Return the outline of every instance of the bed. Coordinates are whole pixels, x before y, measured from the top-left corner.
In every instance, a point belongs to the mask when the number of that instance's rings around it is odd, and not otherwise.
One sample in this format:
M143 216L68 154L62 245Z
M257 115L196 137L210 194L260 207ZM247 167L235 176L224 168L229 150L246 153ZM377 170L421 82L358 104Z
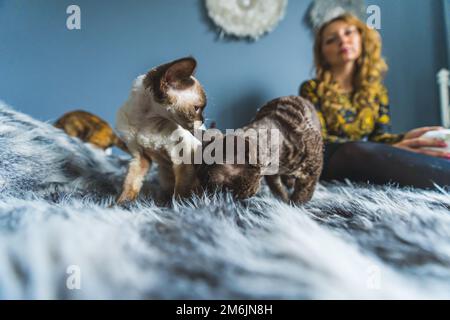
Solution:
M156 167L147 178L143 194L136 204L126 209L109 206L119 191L126 170L127 158L106 154L64 134L50 125L33 119L3 103L0 107L0 299L252 299L409 299L450 298L450 196L448 191L437 187L433 190L400 189L391 185L379 187L367 185L337 184L319 184L312 201L303 206L290 206L274 199L264 185L258 196L243 202L236 202L227 194L199 197L167 207L157 206L158 187L155 177Z

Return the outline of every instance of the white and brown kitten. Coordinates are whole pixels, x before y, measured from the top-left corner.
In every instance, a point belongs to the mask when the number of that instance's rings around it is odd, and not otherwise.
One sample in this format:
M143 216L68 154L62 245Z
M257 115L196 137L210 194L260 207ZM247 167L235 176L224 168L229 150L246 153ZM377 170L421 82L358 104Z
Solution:
M181 141L177 137L182 137L183 153L187 150L192 152L197 148L201 147L201 143L193 134L194 129L198 129L203 123L203 110L206 105L206 96L204 90L199 82L193 75L197 64L195 59L189 57L181 59L156 67L144 75L139 76L135 81L130 95L128 99L118 112L116 122L116 127L121 137L125 142L132 157L121 195L117 198L117 203L121 204L135 200L140 192L143 180L153 161L158 162L160 186L165 193L179 197L185 197L191 194L196 185L196 176L192 163L179 163L173 158L180 156L173 153Z

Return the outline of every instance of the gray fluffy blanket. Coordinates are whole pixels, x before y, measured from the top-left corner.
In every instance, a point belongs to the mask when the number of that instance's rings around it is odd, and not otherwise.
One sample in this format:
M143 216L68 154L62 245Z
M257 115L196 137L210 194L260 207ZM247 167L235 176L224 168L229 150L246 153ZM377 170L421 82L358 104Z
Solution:
M371 299L450 298L450 197L447 191L438 189L431 191L400 189L390 186L381 187L334 184L319 186L312 201L305 206L295 207L278 202L264 188L258 196L239 204L226 195L197 198L185 203L174 203L172 207L159 207L154 202L158 189L153 175L149 175L144 194L138 203L128 210L108 207L120 188L126 169L127 160L116 156L109 156L65 135L48 124L37 121L0 103L0 299L24 298L39 299L82 298L227 299L231 298L256 299Z

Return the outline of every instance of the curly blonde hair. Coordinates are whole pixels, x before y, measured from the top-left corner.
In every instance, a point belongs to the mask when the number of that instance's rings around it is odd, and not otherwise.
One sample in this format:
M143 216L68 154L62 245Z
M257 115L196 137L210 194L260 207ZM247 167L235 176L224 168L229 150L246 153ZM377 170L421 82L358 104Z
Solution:
M357 107L358 111L369 108L374 115L378 114L379 104L376 100L378 94L383 87L382 82L388 67L382 56L382 46L380 34L375 30L371 29L364 23L356 17L350 14L344 14L328 22L321 27L316 34L314 48L314 55L316 74L317 79L319 83L318 90L318 94L321 98L321 104L323 109L339 109L340 101L335 97L339 97L340 88L333 80L330 68L322 53L323 35L325 28L334 22L339 21L343 21L356 27L361 36L362 42L362 53L356 62L356 66L353 81L354 94L352 98L353 104Z

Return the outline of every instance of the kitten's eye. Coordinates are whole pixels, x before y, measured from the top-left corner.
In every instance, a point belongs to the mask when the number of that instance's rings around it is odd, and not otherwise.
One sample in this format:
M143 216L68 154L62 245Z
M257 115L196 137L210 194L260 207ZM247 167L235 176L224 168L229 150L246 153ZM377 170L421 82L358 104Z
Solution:
M195 108L195 112L199 112L201 109L201 107L197 106L193 107Z

